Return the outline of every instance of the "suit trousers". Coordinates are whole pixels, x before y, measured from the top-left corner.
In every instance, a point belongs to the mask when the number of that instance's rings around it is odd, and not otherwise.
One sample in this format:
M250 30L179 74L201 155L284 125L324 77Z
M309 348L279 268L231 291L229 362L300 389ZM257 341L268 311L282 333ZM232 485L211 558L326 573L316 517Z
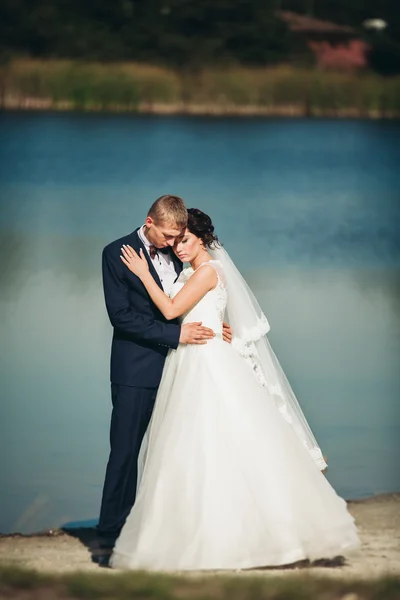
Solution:
M115 384L111 384L112 406L113 404L110 433L110 444L111 448L105 476L98 530L100 535L113 538L117 537L134 503L136 495L138 468L138 458L141 444L152 414L158 388L140 388Z

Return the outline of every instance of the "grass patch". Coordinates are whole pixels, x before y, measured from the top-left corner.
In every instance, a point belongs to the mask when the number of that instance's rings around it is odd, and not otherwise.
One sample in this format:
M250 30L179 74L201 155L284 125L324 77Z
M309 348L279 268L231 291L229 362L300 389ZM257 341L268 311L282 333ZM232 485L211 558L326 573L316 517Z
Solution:
M55 108L67 103L70 108L84 110L136 110L140 102L170 102L176 100L176 87L174 75L160 69L142 68L123 63L111 64L86 63L69 61L51 61L17 60L7 66L7 75L3 76L5 90L4 95L20 98L50 99Z
M160 67L131 63L120 63L106 64L77 61L18 59L0 67L0 101L5 107L16 108L26 105L28 100L45 101L47 107L86 110L128 111L160 109L160 105L173 108L176 112L195 109L218 113L250 110L280 114L376 117L400 117L400 77L384 78L368 72L358 74L327 72L315 69L303 69L286 66L271 68L208 68L196 73L183 73Z
M142 599L165 600L179 599L210 600L342 600L398 600L400 596L400 578L382 578L372 581L349 581L338 579L315 577L309 573L274 576L270 574L253 576L248 574L242 576L218 575L208 575L180 577L140 572L110 573L77 573L65 575L46 575L10 566L0 566L0 598L16 598L23 594L24 600L36 599L42 596L49 600L65 599L106 600L125 600Z

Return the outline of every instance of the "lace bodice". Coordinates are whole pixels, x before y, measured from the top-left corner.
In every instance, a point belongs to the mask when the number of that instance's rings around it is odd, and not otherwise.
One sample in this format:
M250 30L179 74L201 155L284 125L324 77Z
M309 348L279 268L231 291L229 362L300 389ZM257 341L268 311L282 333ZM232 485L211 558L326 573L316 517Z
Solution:
M212 266L216 271L218 279L217 285L214 289L209 291L193 308L179 318L182 323L201 321L203 325L212 329L218 335L222 335L222 326L227 300L227 292L223 280L222 268L220 262L215 260L212 260L201 264L198 268L202 268L206 265ZM170 294L171 298L177 295L184 285L193 274L195 272L191 266L183 270L173 286Z

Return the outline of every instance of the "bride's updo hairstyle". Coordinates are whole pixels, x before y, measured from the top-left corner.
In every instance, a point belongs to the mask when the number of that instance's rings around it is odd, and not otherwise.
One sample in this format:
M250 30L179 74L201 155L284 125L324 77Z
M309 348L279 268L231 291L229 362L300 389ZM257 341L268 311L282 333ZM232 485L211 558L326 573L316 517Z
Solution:
M187 227L190 232L203 241L204 246L213 249L220 247L221 245L217 237L214 233L214 227L210 217L199 209L193 208L187 209L188 215L188 220Z

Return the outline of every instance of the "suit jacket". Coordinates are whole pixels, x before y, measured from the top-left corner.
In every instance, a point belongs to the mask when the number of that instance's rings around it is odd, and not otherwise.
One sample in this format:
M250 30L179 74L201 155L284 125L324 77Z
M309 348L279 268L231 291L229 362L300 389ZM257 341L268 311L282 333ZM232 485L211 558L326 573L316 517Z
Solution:
M179 341L181 327L177 320L167 321L152 301L139 278L130 271L122 262L120 258L122 244L131 245L138 253L141 247L150 265L150 271L158 285L163 289L158 275L138 235L138 230L111 243L104 248L102 256L102 267L104 294L108 315L113 328L113 335L111 353L111 382L122 385L153 388L159 385L166 356L169 348L177 348ZM170 249L172 259L178 276L182 269L182 264Z

